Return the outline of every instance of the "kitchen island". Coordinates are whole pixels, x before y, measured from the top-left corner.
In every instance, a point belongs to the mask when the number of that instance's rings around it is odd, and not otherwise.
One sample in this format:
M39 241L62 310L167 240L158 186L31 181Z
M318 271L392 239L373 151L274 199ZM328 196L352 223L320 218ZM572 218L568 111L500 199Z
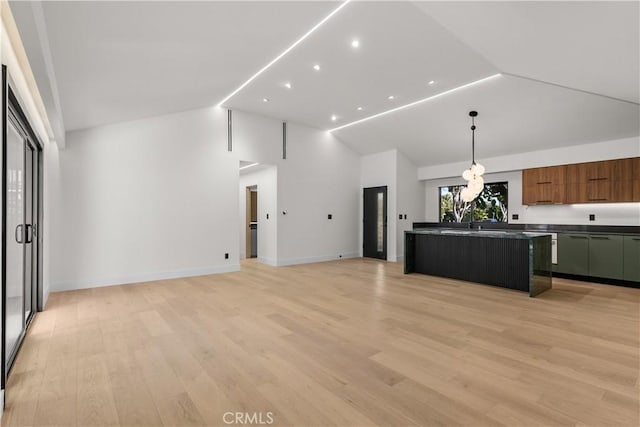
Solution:
M405 273L419 273L502 287L527 292L532 297L552 288L551 242L551 235L547 233L535 233L514 231L480 230L430 228L405 231Z

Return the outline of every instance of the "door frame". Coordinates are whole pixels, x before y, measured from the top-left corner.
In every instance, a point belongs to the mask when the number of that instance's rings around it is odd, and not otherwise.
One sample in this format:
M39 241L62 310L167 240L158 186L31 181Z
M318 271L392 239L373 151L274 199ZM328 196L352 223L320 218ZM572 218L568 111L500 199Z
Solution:
M37 311L43 311L43 292L42 273L43 223L43 144L33 130L19 102L8 81L7 67L2 64L2 95L3 99L2 124L2 208L1 216L2 220L1 265L0 273L2 285L1 295L2 315L2 327L1 336L2 356L0 362L0 388L5 389L8 374L7 361L15 359L23 342L25 334ZM6 195L7 185L6 168L7 158L6 141L10 114L12 122L24 135L26 139L26 144L30 145L37 154L37 164L33 164L33 171L37 170L37 194L34 194L34 199L37 206L35 216L37 227L37 238L33 240L37 245L37 250L32 260L36 267L33 271L36 277L36 287L32 285L31 304L31 314L25 321L24 329L21 334L15 349L9 356L5 347L6 333L6 239L7 233L6 212L7 206Z
M385 260L388 258L388 242L389 238L388 233L388 186L384 185L385 186L364 187L362 194L363 205L362 212L363 221L362 222L362 237L363 257ZM379 256L373 257L365 256L365 222L366 190L376 190L381 191L384 195L384 214L385 218L383 220L383 250Z

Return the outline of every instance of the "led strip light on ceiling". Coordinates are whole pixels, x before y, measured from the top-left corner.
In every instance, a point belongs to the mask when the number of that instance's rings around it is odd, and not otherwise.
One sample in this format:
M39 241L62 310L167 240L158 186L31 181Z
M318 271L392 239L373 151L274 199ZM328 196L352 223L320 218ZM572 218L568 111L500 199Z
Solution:
M498 73L454 88L453 88L429 97L422 99L388 110L336 127L328 130L328 132L333 132L348 127L374 119L391 113L415 106L417 105L454 92L463 89L488 81L502 75L501 73Z
M323 19L319 22L306 33L285 50L257 72L241 85L217 104L218 108L221 106L249 84L283 57L298 45L343 8L353 0L346 0L339 6Z

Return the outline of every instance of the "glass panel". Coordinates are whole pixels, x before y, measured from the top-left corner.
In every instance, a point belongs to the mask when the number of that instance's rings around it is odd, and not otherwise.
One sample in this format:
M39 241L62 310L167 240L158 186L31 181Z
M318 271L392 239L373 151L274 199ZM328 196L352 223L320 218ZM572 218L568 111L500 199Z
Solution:
M31 313L32 307L32 280L33 276L32 259L32 253L33 243L28 243L33 241L33 219L32 221L33 213L33 174L34 166L33 168L34 151L27 145L25 148L25 197L24 201L25 211L25 256L24 281L25 303L24 308L26 320Z
M384 194L380 191L377 195L377 252L383 252L384 248L383 246L384 242L384 221L383 214Z
M6 171L7 177L6 208L6 299L6 342L7 362L19 338L24 326L24 282L23 278L24 254L24 247L22 243L24 234L24 187L24 141L13 125L9 121L7 133L6 160L7 167Z

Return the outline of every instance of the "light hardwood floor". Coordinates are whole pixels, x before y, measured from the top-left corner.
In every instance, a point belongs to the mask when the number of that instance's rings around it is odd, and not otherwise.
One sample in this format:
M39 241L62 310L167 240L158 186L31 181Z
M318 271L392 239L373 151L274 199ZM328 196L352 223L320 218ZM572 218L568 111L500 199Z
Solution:
M39 313L27 336L8 383L3 425L224 425L224 412L262 413L263 423L271 411L275 425L323 426L486 425L525 426L560 425L639 426L639 290L554 279L554 289L534 299L520 292L419 275L403 275L399 264L355 259L274 269L248 260L241 265L243 272L51 294L46 312Z

